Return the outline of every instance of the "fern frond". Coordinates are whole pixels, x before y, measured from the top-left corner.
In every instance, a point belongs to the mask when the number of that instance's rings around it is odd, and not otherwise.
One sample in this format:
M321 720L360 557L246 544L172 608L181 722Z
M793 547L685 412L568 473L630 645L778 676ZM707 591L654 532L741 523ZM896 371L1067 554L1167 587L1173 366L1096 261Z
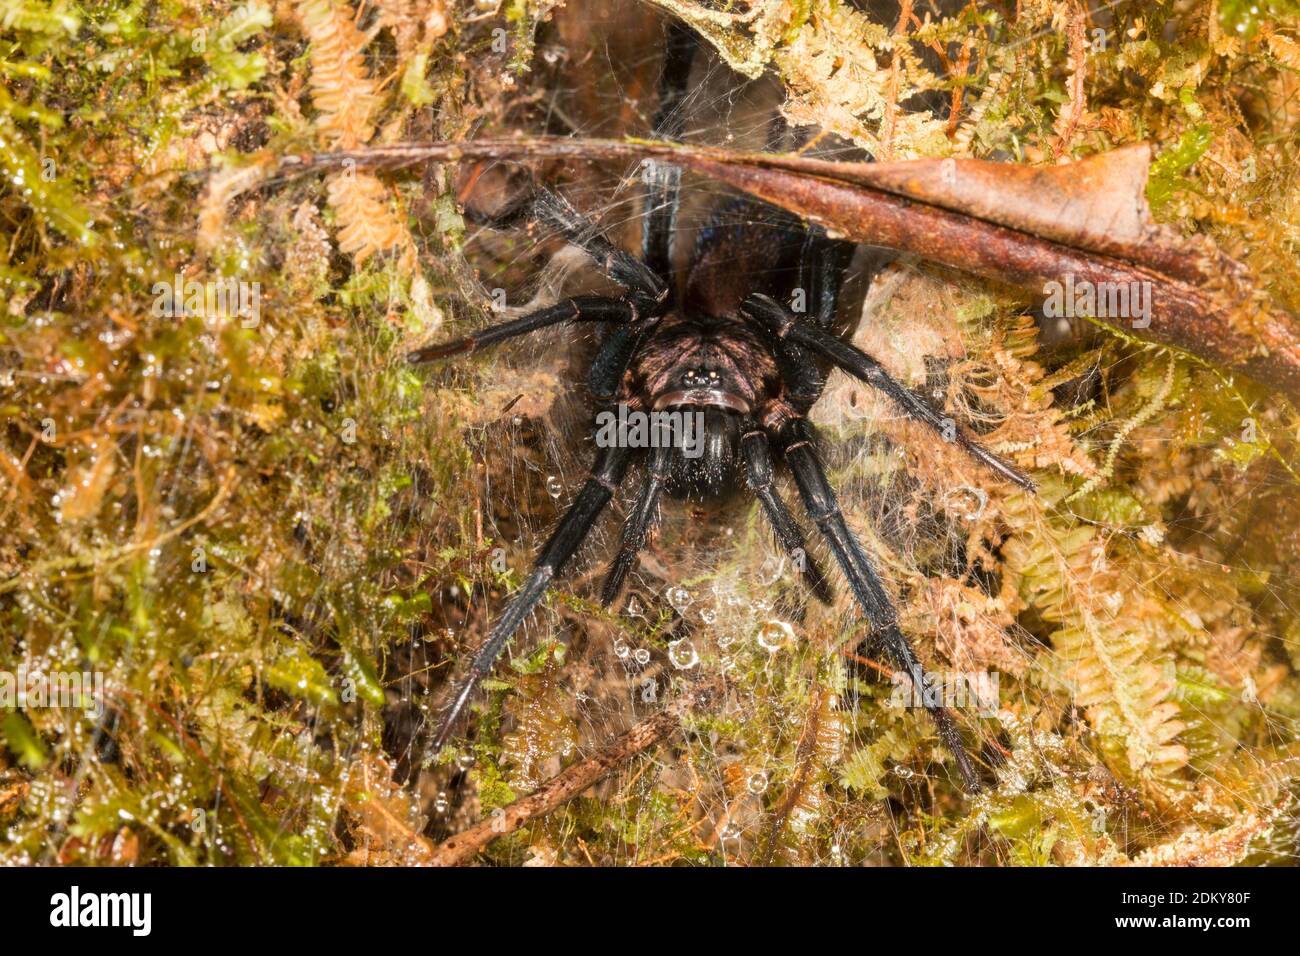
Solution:
M373 254L391 249L398 250L403 268L410 270L414 266L415 250L408 229L389 209L387 188L377 178L365 173L341 173L327 180L327 197L341 224L337 239L340 250L352 255L356 263L360 264Z
M842 750L845 729L841 715L837 710L835 695L825 688L818 686L813 688L795 752L792 772L787 784L777 799L764 844L763 858L770 863L774 857L793 862L807 862L810 857L809 828L824 816L823 810L828 798L824 786L830 777L828 768L838 761Z
M1004 544L1005 570L1002 600L1034 607L1045 621L1057 626L1051 636L1062 678L1082 708L1111 766L1126 779L1162 787L1173 783L1176 772L1188 762L1187 748L1174 740L1185 727L1178 717L1174 675L1157 630L1150 620L1166 613L1154 596L1134 593L1104 560L1104 544L1099 541L1096 529L1062 516L1044 514L1039 503L1022 498L1004 504L1004 515L1016 531Z
M1219 867L1234 866L1246 859L1257 843L1265 839L1284 811L1285 802L1258 812L1247 812L1227 826L1210 832L1190 831L1141 853L1132 862L1139 866L1178 866Z
M370 77L362 52L369 38L355 27L355 15L350 5L340 0L299 0L296 7L303 27L311 42L311 87L313 103L320 114L316 126L336 147L347 149L363 145L373 136L379 100L377 83ZM370 174L347 170L328 179L327 198L339 221L338 245L341 250L352 255L358 266L374 254L395 249L399 268L409 274L416 269L416 249L406 224L390 210L387 191L381 182Z
M313 104L320 113L317 126L337 148L350 149L366 143L374 131L374 117L379 101L376 82L370 77L362 52L369 39L355 26L355 13L349 4L332 0L299 0L296 5L300 21L312 45L310 54L311 70L310 86Z

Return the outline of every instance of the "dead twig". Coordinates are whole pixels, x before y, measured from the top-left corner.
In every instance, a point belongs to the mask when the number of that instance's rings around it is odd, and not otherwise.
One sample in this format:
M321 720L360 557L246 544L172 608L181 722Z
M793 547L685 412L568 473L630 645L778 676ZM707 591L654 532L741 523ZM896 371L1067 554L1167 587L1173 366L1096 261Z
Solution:
M817 752L817 743L820 730L825 691L820 687L814 687L810 696L806 719L796 750L796 773L790 785L785 799L772 818L763 854L758 865L770 866L790 817L802 798L813 770L812 764Z
M603 751L562 771L531 794L516 801L484 820L435 847L428 863L435 866L456 866L467 862L494 840L513 832L530 820L543 816L602 780L630 758L657 744L679 728L684 716L694 708L707 705L720 691L720 682L714 681L699 685L654 715L638 723Z

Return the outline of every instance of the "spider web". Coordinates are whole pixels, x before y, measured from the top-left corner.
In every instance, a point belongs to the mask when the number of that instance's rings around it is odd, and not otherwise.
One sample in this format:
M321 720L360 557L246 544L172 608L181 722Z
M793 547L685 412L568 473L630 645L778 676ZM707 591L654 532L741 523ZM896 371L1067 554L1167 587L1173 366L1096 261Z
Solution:
M1137 657L1119 663L1170 685L1160 696L1188 753L1170 773L1159 773L1122 752L1124 733L1103 734L1105 706L1078 704L1080 660L1055 646L1063 625L996 607L1003 571L998 546L1017 532L991 528L1009 493L838 372L812 416L824 435L824 455L851 525L874 556L927 667L948 677L995 676L998 699L957 711L964 734L979 749L992 792L962 801L951 764L923 710L890 708L892 667L878 652L858 646L866 634L825 547L810 546L840 592L830 609L809 601L750 499L720 507L665 502L657 529L612 614L592 600L635 488L636 470L544 606L524 624L482 694L471 736L440 757L420 748L437 718L438 687L451 671L426 645L412 645L410 671L440 676L410 693L424 699L405 757L419 772L434 837L454 833L510 798L537 788L578 756L597 753L696 681L724 680L724 695L663 744L628 761L578 799L493 846L496 862L637 865L668 862L841 864L1073 862L1112 863L1158 853L1203 853L1245 836L1251 862L1279 862L1294 856L1294 712L1281 685L1295 634L1268 634L1266 621L1210 620L1218 579L1253 578L1250 605L1295 610L1295 581L1260 576L1239 542L1252 531L1251 500L1284 494L1293 478L1274 466L1233 473L1210 449L1163 457L1155 448L1187 448L1177 400L1133 393L1139 376L1173 366L1170 356L1101 340L1081 322L1060 326L1040 318L1029 360L1052 371L1091 356L1070 383L1092 382L1088 398L1062 405L1079 423L1068 439L1095 472L1115 443L1120 470L1137 459L1168 470L1140 485L1152 491L1177 483L1180 465L1197 469L1191 497L1141 521L1109 521L1065 498L1029 506L1041 520L1068 515L1097 535L1084 569L1062 553L1058 587L1072 596L1106 585L1116 620L1128 596L1154 593L1183 620L1180 640L1139 635ZM442 381L473 393L477 410L466 431L481 478L480 539L502 549L517 581L584 479L592 457L581 381L593 344L585 333L551 329L456 371ZM1017 413L966 391L997 333L1016 328L1017 312L968 281L906 260L886 265L866 249L855 258L854 274L877 273L864 302L852 299L849 332L898 376L984 434L996 431ZM535 104L505 128L593 135L646 132L653 109L654 43L631 57L609 21L574 43L563 22L538 40L543 60L555 68L534 78ZM462 290L470 302L505 299L494 320L523 313L569 294L610 288L580 254L537 228L507 234L471 228L463 254L478 276ZM739 80L715 60L699 71L687 103L687 140L761 150L771 134L775 90ZM587 166L544 170L569 199L627 248L636 250L643 216L641 171ZM455 653L463 662L503 607L507 586L469 595L453 589L440 598ZM679 267L724 194L716 185L686 180L674 255ZM1205 490L1225 475L1239 493L1217 498ZM1035 858L1028 833L1054 835ZM1047 450L1044 472L1070 471ZM1126 648L1123 627L1098 629ZM1132 482L1103 474L1098 487ZM458 335L485 320L468 316ZM1190 492L1161 490L1168 503ZM1232 528L1238 545L1215 537Z
M467 731L442 755L428 747L450 681L481 641L583 479L593 455L582 379L593 341L583 333L554 329L428 376L427 408L440 415L440 444L465 450L463 462L413 479L419 500L368 536L360 524L369 501L327 501L313 528L302 491L304 540L322 583L361 579L369 570L364 549L399 551L431 581L432 607L386 661L389 697L375 733L384 746L338 753L358 769L341 794L319 784L331 744L296 712L278 703L263 727L240 698L197 706L256 773L295 783L275 801L279 832L331 843L344 802L361 792L400 826L435 839L459 832L614 741L698 682L721 681L725 691L657 745L623 762L580 796L492 845L484 858L498 863L891 865L921 861L969 864L1154 861L1293 863L1296 852L1297 586L1281 554L1296 525L1294 464L1268 453L1285 421L1276 403L1168 354L1097 336L1082 322L1060 327L960 276L861 251L852 272L875 275L863 302L846 293L846 334L963 424L999 438L1001 453L1037 457L1035 477L1095 483L1109 498L1044 494L1039 505L1006 490L838 372L815 411L827 464L850 524L873 556L922 659L942 675L996 674L996 704L954 708L991 790L965 799L929 718L918 708L892 708L891 664L869 645L829 554L802 522L839 595L829 609L809 600L749 499L718 508L670 502L618 605L607 615L592 600L633 494L636 472L544 605L525 624L479 694ZM539 59L496 129L594 136L648 133L662 24L640 7L571 4L539 34ZM610 288L586 259L543 230L498 232L469 226L463 250L446 250L438 269L460 282L444 294L450 337L577 292ZM700 67L685 107L687 140L757 150L769 143L779 93L773 82L747 85L714 60ZM535 170L628 249L636 249L644 214L641 170L573 163ZM678 232L678 266L726 192L706 181L686 180ZM166 502L192 494L195 453L187 436L158 461ZM1155 736L1175 723L1184 755L1163 768L1128 745L1137 730ZM77 723L63 731L80 782L95 772L96 731ZM1068 649L1064 626L1041 613L1054 590L1067 610L1085 604L1093 625ZM32 792L57 822L81 811L73 788L38 778ZM162 785L140 817L165 822L197 804L194 795ZM1023 608L1002 590L1038 562L1054 570ZM329 617L325 584L285 629ZM193 598L186 613L211 613L218 634L234 611ZM1062 431L1033 402L1049 380ZM65 629L50 659L79 657L75 636ZM207 356L185 374L206 383L217 365ZM52 859L65 832L61 822L44 841ZM814 147L825 156L849 155L828 138ZM259 580L255 538L249 538L249 577ZM1036 547L1015 571L1015 546ZM1071 547L1079 527L1093 534L1085 547ZM507 305L491 315L495 289Z

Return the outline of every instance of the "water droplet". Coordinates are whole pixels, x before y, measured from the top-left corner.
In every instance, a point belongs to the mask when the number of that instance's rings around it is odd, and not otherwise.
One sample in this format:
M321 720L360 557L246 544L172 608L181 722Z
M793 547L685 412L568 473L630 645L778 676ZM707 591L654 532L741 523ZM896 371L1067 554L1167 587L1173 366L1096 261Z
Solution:
M761 625L757 634L756 638L759 645L773 654L789 642L793 642L795 635L793 628L788 623L777 620L768 620Z
M766 772L762 771L758 771L750 775L747 781L747 786L750 792L754 794L761 794L768 788L768 777Z
M650 661L650 652L644 648L640 648L634 652L633 657L637 664L644 666Z
M547 477L546 482L546 488L551 497L558 499L561 495L563 491L563 486L560 480L557 476L552 475Z
M988 502L988 494L984 490L970 486L961 486L952 490L946 497L946 503L951 510L967 520L976 520L983 514Z
M474 756L470 754L463 754L457 758L456 763L460 770L468 772L474 766L476 761Z
M630 650L626 643L620 639L615 642L614 649L615 656L621 659L628 659L630 652Z
M693 602L694 598L685 588L677 587L670 587L667 592L667 597L669 602L678 613L684 615L686 610Z
M680 639L669 643L668 648L669 659L676 668L685 670L696 666L699 662L699 656L693 643L688 639Z
M439 814L445 814L449 807L449 802L445 791L440 791L434 803L434 810Z
M714 609L708 608L704 608L699 612L702 622L707 625L711 625L716 621L717 613Z

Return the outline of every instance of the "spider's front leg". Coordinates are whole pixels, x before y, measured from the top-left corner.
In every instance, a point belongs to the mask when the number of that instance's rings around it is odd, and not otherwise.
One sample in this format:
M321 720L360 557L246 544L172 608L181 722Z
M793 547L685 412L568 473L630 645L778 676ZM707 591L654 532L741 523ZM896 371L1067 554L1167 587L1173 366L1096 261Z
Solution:
M538 310L516 319L491 326L475 334L450 342L423 347L408 354L407 359L411 364L421 364L471 353L506 340L566 322L588 322L630 325L637 321L639 315L634 305L626 300L594 295L577 296Z
M473 660L469 672L456 692L434 739L435 752L445 744L479 681L489 673L515 631L540 601L551 583L583 542L622 481L629 463L631 452L624 447L602 448L588 479L537 558L527 579L513 597Z
M807 511L828 543L875 637L886 647L897 666L907 674L935 722L940 738L953 756L967 790L978 791L981 786L950 714L937 700L928 677L909 640L899 627L894 607L875 569L855 535L850 531L816 451L811 427L803 417L797 417L784 422L777 437Z
M593 295L577 296L452 342L424 347L409 354L408 361L415 365L469 353L501 341L567 322L594 322L626 327L651 325L668 306L669 286L645 263L611 243L591 220L582 215L560 196L547 190L540 191L516 213L493 221L499 226L529 215L557 228L564 237L587 252L603 271L627 290L627 295L621 298ZM638 340L638 331L616 333L629 344Z
M1012 465L973 440L927 403L889 375L882 365L869 355L825 329L799 320L795 314L766 296L752 294L743 305L745 313L763 324L786 353L793 344L821 356L846 372L887 395L905 415L924 424L958 444L967 454L1004 478L1032 492L1036 487L1033 481Z
M675 165L650 160L645 168L646 178L645 214L643 218L642 245L644 261L658 276L669 277L672 273L671 248L678 212L681 169ZM685 118L685 104L690 95L689 81L697 46L695 30L680 21L672 20L667 27L659 84L659 101L653 126L653 135L656 139L674 141L681 139Z

